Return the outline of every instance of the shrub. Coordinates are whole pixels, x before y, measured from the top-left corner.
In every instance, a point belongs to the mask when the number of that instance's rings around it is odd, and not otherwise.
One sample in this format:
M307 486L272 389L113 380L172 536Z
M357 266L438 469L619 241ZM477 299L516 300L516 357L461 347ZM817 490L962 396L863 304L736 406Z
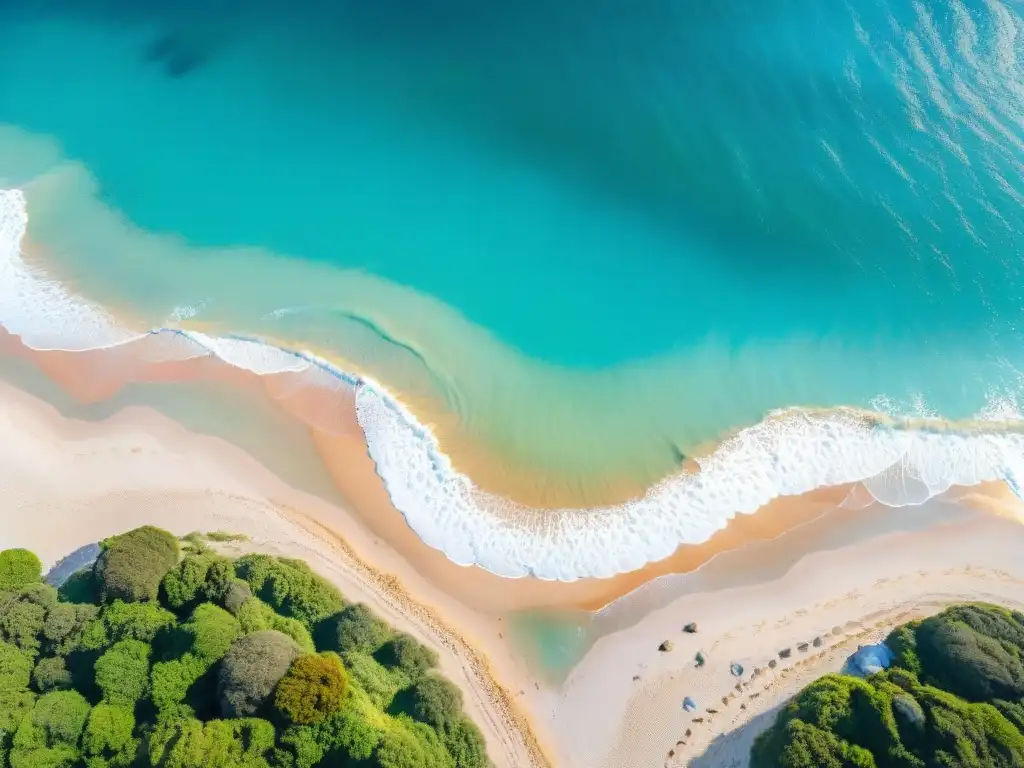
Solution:
M179 547L177 540L167 532L151 526L145 526L102 542L103 549L94 566L94 572L103 602L111 602L118 599L128 602L156 601L160 583L168 571L178 563Z
M225 593L223 600L223 607L234 615L238 616L242 607L252 596L252 592L247 582L236 578L231 580Z
M32 710L36 697L31 691L23 690L18 692L12 691L0 691L0 766L7 766L7 756L10 750L14 736L21 724L28 716Z
M38 557L33 553L25 549L15 549L0 550L0 592L17 590L27 585L41 580L42 572L42 564Z
M99 593L92 566L80 569L70 576L58 588L59 599L63 602L78 604L93 604L99 602Z
M54 750L61 759L71 762L77 759L79 742L90 711L89 703L77 691L56 691L42 696L36 701L30 714L21 723L14 737L11 758L12 766L31 766L48 762L47 751Z
M241 633L239 622L229 613L223 609L210 603L203 603L194 610L190 619L182 628L192 637L191 653L209 665L221 658Z
M160 632L174 627L176 620L174 614L155 603L138 603L116 600L103 609L102 617L107 629L109 640L115 642L121 640L132 639L151 644Z
M160 712L168 712L183 703L188 690L207 670L207 666L202 660L186 652L181 658L165 662L154 663L150 677L150 688L152 701Z
M167 606L176 611L183 611L191 608L199 602L218 602L222 600L234 575L233 567L230 560L210 552L197 555L188 555L174 568L167 573L162 582L162 590Z
M399 690L409 683L403 675L396 675L380 664L373 657L360 653L347 653L343 658L344 663L352 678L359 687L364 691L375 706L380 709L385 709L389 707Z
M460 717L454 721L440 734L443 744L453 759L457 768L485 768L489 765L484 738L478 727L465 717Z
M32 673L32 681L35 688L42 693L46 693L50 691L67 689L72 687L72 677L66 666L64 659L60 657L47 657L39 661Z
M456 686L446 679L435 675L425 675L412 686L410 693L410 713L415 719L439 729L447 727L455 723L461 718L463 700L461 692Z
M42 630L44 650L51 655L65 656L77 647L80 642L88 624L98 616L97 606L84 604L73 604L58 602L48 609Z
M17 600L8 605L0 615L0 640L14 645L23 651L33 656L37 654L40 648L43 628L46 614L46 608L33 602Z
M235 642L222 659L218 679L218 696L223 717L246 717L256 713L263 704L271 696L276 685L287 672L292 663L300 654L299 648L291 638L272 630L266 630L247 635Z
M320 721L339 708L348 684L347 677L337 657L330 655L308 655L297 658L292 664L288 672L278 683L275 696L275 707L286 723L298 725L310 725Z
M236 573L249 584L253 593L281 614L302 621L310 630L319 621L341 610L344 604L341 596L337 589L322 577L316 574L302 561L254 554L245 556L236 561Z
M134 760L138 744L134 737L135 719L133 712L130 708L100 702L90 713L82 740L82 751L89 759L88 763L90 767L98 764L96 758L102 761L102 765L111 768L127 768Z
M309 631L303 623L295 619L285 617L278 614L269 606L257 598L253 597L246 601L239 610L237 616L244 634L270 629L275 630L291 637L302 650L308 653L315 653L315 646Z
M436 733L424 725L399 719L393 727L384 732L374 755L376 765L380 768L422 768L427 765L433 768L453 768L454 762L440 743Z
M987 701L995 698L1018 699L1024 696L1024 663L1021 658L1024 647L1024 617L993 606L965 605L951 608L921 622L915 630L916 646L923 682L929 682L972 701Z
M32 670L32 661L16 647L7 643L0 642L0 700L11 693L20 691L28 687Z
M414 680L431 669L437 666L438 660L436 652L422 644L406 633L399 633L383 646L379 655L385 664L398 667Z
M161 768L267 768L266 756L273 747L275 738L273 726L269 722L253 718L232 720L215 720L204 723L191 719L160 723L148 739L148 755L150 765Z
M338 613L324 620L317 629L317 639L322 647L342 653L352 651L358 651L372 654L391 638L392 631L389 625L373 614L367 606L360 603L348 605Z
M138 640L126 639L116 643L97 660L95 667L95 682L102 692L103 698L107 703L127 707L131 707L145 695L148 687L151 646Z
M111 642L105 622L99 618L88 622L85 626L80 637L74 647L74 650L82 652L99 651L109 646Z

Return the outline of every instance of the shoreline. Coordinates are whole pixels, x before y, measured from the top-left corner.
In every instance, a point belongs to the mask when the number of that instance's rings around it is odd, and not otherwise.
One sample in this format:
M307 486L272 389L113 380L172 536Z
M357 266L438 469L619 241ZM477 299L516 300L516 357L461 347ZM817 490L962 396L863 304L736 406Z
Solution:
M867 483L875 496L894 506L921 501L956 486L1024 475L1016 457L1024 447L1024 422L994 402L984 412L962 422L891 417L859 408L791 408L769 412L759 422L729 432L685 460L680 452L677 471L642 489L610 481L608 499L630 498L626 503L605 507L551 508L558 494L531 508L516 500L533 498L542 480L525 481L519 468L499 472L510 482L505 495L489 494L486 467L507 464L480 445L467 452L446 443L445 434L458 418L455 411L422 413L423 397L398 397L373 379L352 372L313 352L301 352L254 337L205 335L202 331L173 328L140 333L129 343L76 352L33 350L12 333L1 333L0 343L33 360L83 402L105 399L134 382L233 381L256 378L268 399L311 428L314 442L332 452L338 435L358 434L390 496L387 508L396 508L417 537L459 565L476 565L502 578L534 577L547 583L623 577L616 589L559 591L558 603L579 592L577 605L591 610L658 574L693 567L731 531L742 530L747 518L793 503L787 500L850 483ZM5 239L12 231L18 244L8 266L25 294L38 288L123 337L127 332L100 307L89 305L39 269L40 247L27 240L23 194L6 192ZM459 471L472 453L473 478ZM577 477L580 503L588 497ZM321 456L332 473L333 457ZM184 319L184 325L215 330ZM33 315L20 318L30 329ZM27 251L33 268L19 257Z
M878 641L895 626L959 602L986 601L1024 609L1024 570L1017 555L1024 540L1024 527L1012 519L1023 505L996 498L987 495L985 504L1013 504L1004 517L966 510L962 519L916 530L884 533L850 545L807 551L783 576L736 587L686 594L645 615L638 623L600 638L571 672L562 689L560 709L548 725L560 734L560 764L570 768L620 768L625 755L640 765L711 768L746 766L754 736L772 724L774 711L808 683L829 672L837 671L858 645ZM689 695L701 710L686 714L680 705ZM699 625L697 634L682 633L682 625L693 620ZM675 644L669 653L660 652L657 645L668 638ZM699 669L693 659L699 649L708 660ZM729 672L732 662L744 666L739 678ZM606 703L598 712L588 703L598 700ZM787 659L778 653L789 648Z
M190 432L160 414L140 408L124 410L97 424L63 418L45 403L4 383L0 387L0 475L4 480L6 514L0 520L2 546L22 546L38 553L47 569L79 547L144 524L155 524L181 536L193 530L225 529L251 538L242 548L301 558L338 585L347 601L364 601L396 627L408 631L440 652L442 672L463 690L468 713L483 730L492 759L505 768L551 768L540 737L510 695L509 687L529 688L540 697L544 695L530 674L514 658L503 638L502 618L470 610L430 584L353 520L346 521L344 538L320 522L328 508L340 515L342 511L287 485L232 446Z
M602 748L612 755L606 768L622 768L616 750L639 754L663 745L665 733L648 733L643 745L615 738L633 720L657 728L666 714L649 708L682 684L687 649L659 655L656 645L668 636L678 641L682 622L700 622L699 643L708 643L720 622L727 629L771 604L814 624L813 635L829 632L822 611L846 612L837 625L867 613L847 598L828 607L800 594L848 578L892 587L885 570L911 568L919 559L934 561L952 547L951 563L968 551L994 552L1024 544L1023 505L1003 482L952 490L945 499L896 511L875 503L859 486L840 486L774 502L756 514L740 516L703 547L694 547L650 568L615 578L559 582L502 579L479 568L458 566L421 541L391 504L358 431L315 435L266 403L262 380L235 374L201 390L176 380L135 385L84 406L60 388L79 368L77 358L51 359L42 372L33 360L0 356L0 472L6 473L7 508L15 512L0 521L3 540L38 551L48 565L83 544L144 523L155 523L179 533L220 528L251 535L253 548L301 557L338 584L348 599L368 602L391 622L443 651L442 671L463 689L471 717L482 726L493 758L503 767L598 768ZM571 610L587 607L601 624L594 641L558 686L529 668L509 639L508 612L541 606ZM637 663L644 692L660 663L669 677L640 700L627 672ZM700 697L729 696L734 680L719 669ZM773 652L760 646L735 653L751 669ZM722 644L759 638L754 622L735 630ZM816 563L829 569L828 580L805 578ZM195 362L212 375L224 369L206 359ZM325 450L336 459L322 467L312 460ZM596 726L591 701L607 702ZM694 737L686 745L696 760L703 743ZM871 554L870 564L848 565ZM770 594L786 592L782 606ZM660 629L666 615L673 629ZM746 714L761 712L748 702Z

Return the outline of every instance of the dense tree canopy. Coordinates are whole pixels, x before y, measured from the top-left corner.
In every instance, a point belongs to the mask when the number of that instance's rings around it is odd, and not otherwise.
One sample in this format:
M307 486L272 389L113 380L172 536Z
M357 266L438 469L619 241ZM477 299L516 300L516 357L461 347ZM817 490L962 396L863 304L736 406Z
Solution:
M831 674L811 684L781 711L773 727L758 738L751 755L754 768L939 768L1021 768L1024 764L1024 616L989 604L958 605L925 620L905 625L892 632L886 642L896 655L890 669L863 679Z
M105 603L119 599L128 602L151 601L157 598L160 583L169 570L177 565L180 549L177 539L165 531L148 525L101 542L102 551L94 566L94 572L101 598Z
M489 764L480 731L463 715L459 690L432 671L437 655L410 636L396 633L363 605L346 605L338 590L299 561L252 554L235 560L217 554L200 534L191 535L184 550L169 533L148 527L106 540L96 565L73 576L58 590L41 582L38 561L15 549L0 577L8 579L0 609L0 768L303 768L350 765L360 768L483 768Z

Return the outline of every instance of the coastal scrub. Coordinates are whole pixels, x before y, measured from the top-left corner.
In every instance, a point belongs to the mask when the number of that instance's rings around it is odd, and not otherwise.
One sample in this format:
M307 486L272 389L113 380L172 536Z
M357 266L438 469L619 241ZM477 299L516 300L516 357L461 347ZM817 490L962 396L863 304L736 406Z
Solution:
M0 607L0 768L147 768L312 768L316 766L357 765L361 768L484 768L489 765L481 732L464 716L460 691L434 671L438 657L409 635L398 633L362 604L348 604L336 588L300 561L252 554L233 560L200 546L181 550L176 539L161 529L146 527L106 540L97 563L69 579L76 588L56 590L42 582L38 559L21 549L0 552L8 587Z

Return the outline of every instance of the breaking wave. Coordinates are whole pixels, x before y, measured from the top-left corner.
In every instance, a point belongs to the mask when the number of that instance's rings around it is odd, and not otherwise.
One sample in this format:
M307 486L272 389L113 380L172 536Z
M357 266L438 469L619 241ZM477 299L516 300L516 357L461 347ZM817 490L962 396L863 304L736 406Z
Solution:
M585 577L609 577L667 557L680 545L704 542L736 515L753 513L774 498L860 481L879 502L892 506L920 504L952 487L1003 479L1016 493L1024 470L1024 425L1014 403L994 397L973 423L953 425L936 418L913 420L884 412L885 398L876 398L877 413L843 408L817 411L795 408L770 413L762 422L737 432L697 461L700 471L684 471L650 488L644 496L621 505L580 509L531 509L477 489L469 478L455 470L433 434L380 382L343 370L311 352L281 347L260 339L237 336L214 337L197 331L167 327L136 333L122 326L108 311L79 297L24 262L20 252L29 217L23 192L0 189L0 324L32 350L81 352L106 348L132 349L148 364L211 356L256 375L289 374L292 388L318 388L337 395L340 405L352 404L370 454L394 504L420 538L459 565L478 565L499 575L569 581ZM344 430L344 423L322 409L309 409L298 416L322 431ZM196 309L179 306L168 321L187 322ZM918 415L930 415L922 403Z

